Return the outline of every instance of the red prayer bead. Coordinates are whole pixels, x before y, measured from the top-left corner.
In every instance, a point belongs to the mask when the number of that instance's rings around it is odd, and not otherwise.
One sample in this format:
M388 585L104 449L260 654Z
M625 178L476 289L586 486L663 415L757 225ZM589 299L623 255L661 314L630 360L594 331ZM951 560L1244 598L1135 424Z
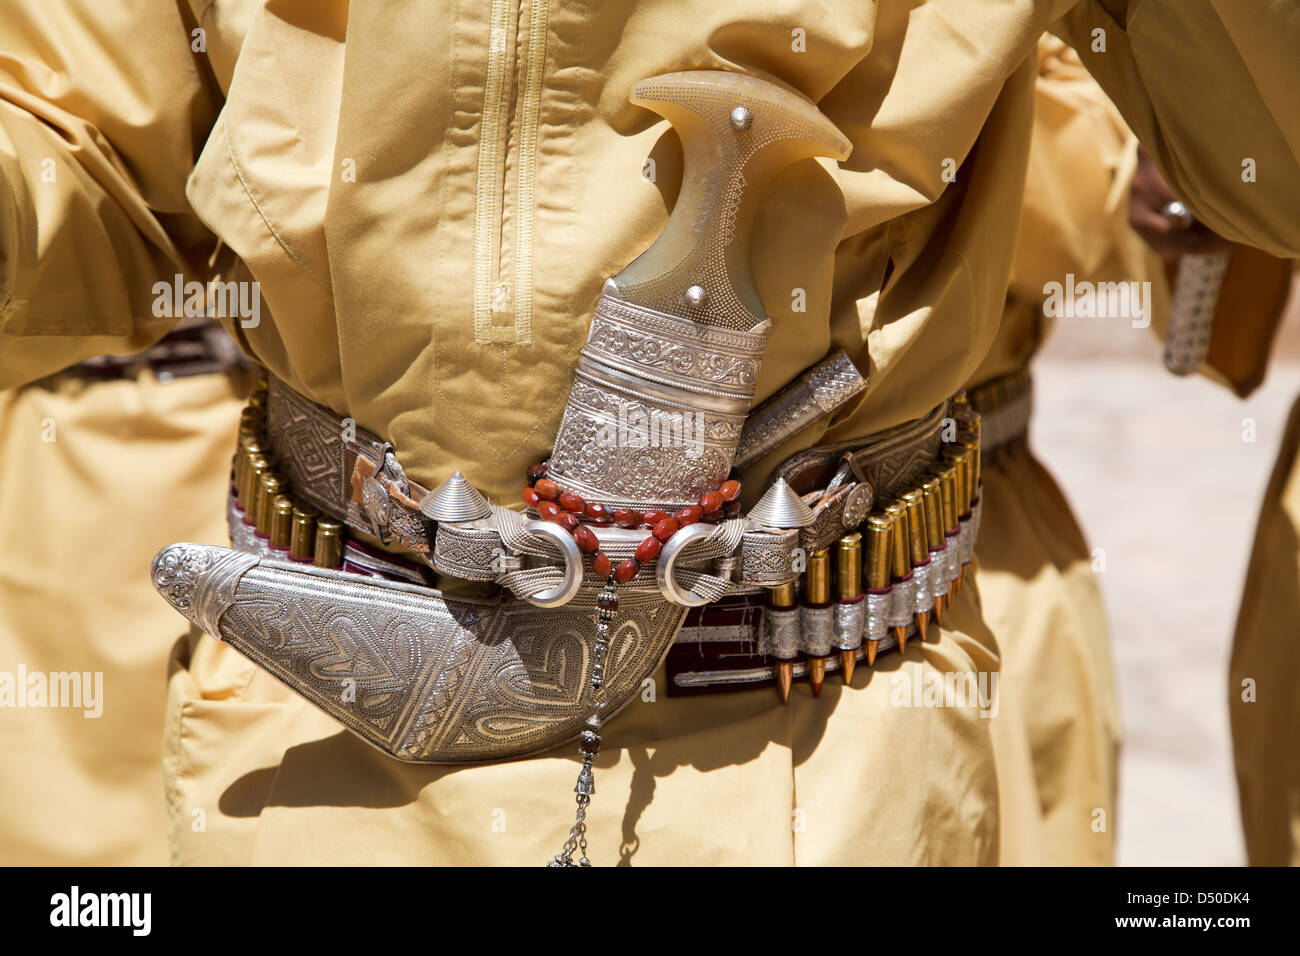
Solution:
M538 480L546 476L548 469L547 465L539 462L530 466L527 471L527 478L529 483L533 484Z
M741 490L741 483L733 479L724 482L719 488L718 492L725 502L730 502L737 499Z
M705 514L711 514L719 510L723 503L723 497L717 492L708 492L699 498L699 505Z
M626 509L616 509L613 513L613 517L614 523L623 528L637 528L642 522L642 515L638 512Z
M726 517L735 517L739 515L741 510L741 502L738 500L732 500L725 503L723 511Z
M579 526L579 519L576 515L566 512L562 512L556 517L556 522L570 532L574 532Z
M671 517L666 517L655 524L653 530L653 536L662 542L667 542L680 527L676 519Z
M653 528L659 521L672 516L665 511L655 510L651 510L643 513L642 518L646 526Z
M541 498L554 501L560 497L561 490L558 484L552 480L547 478L542 478L535 483L534 489Z
M619 563L613 575L616 582L621 583L625 583L630 581L638 574L640 567L639 562L634 558L629 558Z
M554 521L560 513L559 505L556 502L548 500L541 500L536 507L539 517L543 520Z
M676 518L680 526L684 527L697 522L701 519L703 512L699 506L695 505L691 505L685 507L678 511Z
M608 525L613 519L613 514L607 506L601 504L594 503L586 505L586 513L589 519L599 526Z
M558 500L561 506L566 510L575 514L580 515L584 514L586 509L586 503L580 496L574 493L565 491L561 493Z
M657 558L662 547L662 543L652 535L644 539L638 546L635 551L635 557L639 563L647 563Z
M596 552L599 548L599 540L593 531L588 527L584 525L579 525L573 533L575 540L581 550L591 553Z
M608 556L602 551L597 551L593 557L592 566L594 572L603 579L607 579L612 573L612 564Z
M524 491L522 497L525 504L531 508L536 508L541 499L533 487L527 487Z

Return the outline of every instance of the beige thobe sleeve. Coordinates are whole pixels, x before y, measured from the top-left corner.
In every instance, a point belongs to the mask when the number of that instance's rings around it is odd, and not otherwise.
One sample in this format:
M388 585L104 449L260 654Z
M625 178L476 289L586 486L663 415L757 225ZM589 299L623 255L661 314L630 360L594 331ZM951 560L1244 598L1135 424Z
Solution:
M1300 98L1295 95L1300 76L1300 13L1284 0L1112 0L1082 0L1054 28L1078 53L1152 156L1172 188L1214 233L1285 258L1300 256Z
M160 338L177 319L155 315L153 284L180 273L191 279L202 276L216 241L191 212L184 193L185 181L219 109L220 90L205 62L206 37L184 0L139 0L128 4L87 0L6 0L0 22L0 387L17 386L96 354L134 352Z

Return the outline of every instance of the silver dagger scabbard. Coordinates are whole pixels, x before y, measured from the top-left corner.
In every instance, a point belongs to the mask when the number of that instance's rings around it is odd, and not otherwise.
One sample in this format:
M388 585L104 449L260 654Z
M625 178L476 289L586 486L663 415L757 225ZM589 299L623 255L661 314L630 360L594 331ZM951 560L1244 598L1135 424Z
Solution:
M692 503L726 479L752 398L769 328L767 321L750 332L738 332L661 313L616 299L616 290L607 288L597 305L586 345L582 351L550 465L551 476L565 488L616 507L677 509Z

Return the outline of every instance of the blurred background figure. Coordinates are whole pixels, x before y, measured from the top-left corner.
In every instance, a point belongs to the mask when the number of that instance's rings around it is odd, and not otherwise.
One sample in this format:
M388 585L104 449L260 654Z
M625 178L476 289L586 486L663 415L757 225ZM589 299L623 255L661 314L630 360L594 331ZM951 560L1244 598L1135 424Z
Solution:
M1292 729L1300 718L1288 683L1298 673L1292 639L1299 606L1294 530L1284 502L1300 426L1286 411L1300 382L1300 299L1294 294L1292 264L1245 246L1224 242L1191 217L1177 216L1176 198L1147 155L1140 151L1129 204L1130 223L1160 256L1167 276L1175 287L1186 256L1227 255L1227 270L1203 304L1213 322L1200 360L1186 369L1202 373L1179 379L1165 371L1167 309L1155 309L1152 332L1089 317L1063 321L1039 361L1032 443L1057 469L1087 529L1113 635L1125 740L1119 775L1117 863L1133 865L1284 863L1295 854L1296 760ZM1261 497L1265 498L1234 646L1229 638L1250 548L1250 534ZM1272 483L1267 482L1271 455L1282 446ZM1229 679L1229 710L1222 707L1224 675ZM1232 772L1234 755L1242 800L1239 806Z
M984 611L1003 649L1002 710L996 722L1004 863L1105 864L1113 863L1120 724L1106 615L1098 582L1106 568L1106 550L1092 551L1062 492L1026 443L1035 392L1028 365L1055 325L1046 294L1050 284L1140 283L1149 288L1142 315L1069 313L1099 343L1116 340L1166 341L1164 364L1179 375L1199 371L1245 398L1263 381L1271 346L1290 287L1290 263L1215 236L1179 201L1074 51L1052 36L1040 41L1033 138L1015 264L1004 317L993 347L970 383L970 401L984 415L984 508L989 520L977 546ZM1251 640L1251 627L1278 634L1277 620L1296 621L1300 595L1290 523L1268 513L1260 525L1261 549L1286 537L1285 555L1255 555L1237 656L1266 656L1269 666L1253 670L1295 674L1291 642ZM1289 725L1278 708L1294 707L1294 695L1274 694L1271 708L1243 709L1249 717L1234 717L1248 839L1258 815L1286 816L1278 810L1295 800L1296 760L1288 754L1256 754L1269 734L1246 730L1252 717L1267 729ZM1266 509L1275 511L1300 437L1294 416ZM1162 496L1153 485L1169 477L1166 468L1154 468L1125 489L1130 503ZM1054 431L1075 426L1090 403L1077 396L1065 424L1040 420ZM1131 509L1110 509L1099 524L1108 539L1111 516L1135 517ZM1173 384L1154 361L1150 362L1152 386ZM1077 459L1080 446L1074 444L1060 454L1067 463ZM1220 619L1232 591L1219 586ZM1252 809L1251 777L1260 778L1252 800L1269 806ZM1026 787L1024 748L1034 776ZM1152 326L1161 339L1133 330ZM1100 366L1071 369L1076 378ZM1171 297L1178 319L1170 331ZM1258 599L1264 589L1283 592ZM1175 495L1192 512L1198 506Z
M141 572L161 545L179 540L224 544L228 539L222 502L240 410L249 390L248 374L233 342L215 325L186 324L137 355L92 359L25 387L0 391L0 575L0 674L10 674L27 707L10 700L0 712L0 860L7 865L162 865L169 862L161 765L168 656L184 627ZM32 674L54 687L51 674L76 674L81 706L52 706L59 692L48 692L43 707L25 686Z
M1128 225L1128 191L1136 165L1137 140L1073 51L1054 36L1040 40L1032 142L1018 243L1004 316L992 348L969 385L970 401L984 417L984 520L977 549L982 607L1003 651L1001 731L996 737L1003 816L1003 861L1012 865L1110 865L1114 859L1114 822L1120 723L1106 617L1087 539L1060 488L1027 443L1034 387L1028 367L1056 323L1045 303L1044 286L1072 275L1076 282L1149 281L1154 291L1149 308L1165 309L1169 303L1159 259ZM1022 762L1013 757L1015 748L1026 750L1033 775L1028 789L1020 782Z

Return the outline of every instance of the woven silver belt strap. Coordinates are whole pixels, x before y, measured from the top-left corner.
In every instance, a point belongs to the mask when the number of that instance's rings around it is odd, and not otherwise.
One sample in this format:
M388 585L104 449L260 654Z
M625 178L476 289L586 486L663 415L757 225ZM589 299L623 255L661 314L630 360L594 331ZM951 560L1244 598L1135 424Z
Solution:
M434 523L419 509L428 493L407 478L390 445L272 378L267 394L267 438L278 469L288 478L292 491L357 531L374 535L386 544L394 538L441 573L464 580L498 583L526 600L599 586L592 569L567 558L560 541L519 512L491 505L484 517L468 521ZM948 407L946 402L922 419L856 442L848 442L798 453L781 466L775 476L808 485L807 475L827 465L840 467L830 480L836 484L832 496L818 489L812 523L803 529L772 527L751 519L732 519L700 533L675 556L670 586L703 602L795 580L792 557L796 549L818 550L863 520L874 502L914 483L938 457L941 430ZM603 549L614 563L631 556L645 534L617 528L597 529ZM626 587L630 590L664 591L659 559L647 565L648 572Z

